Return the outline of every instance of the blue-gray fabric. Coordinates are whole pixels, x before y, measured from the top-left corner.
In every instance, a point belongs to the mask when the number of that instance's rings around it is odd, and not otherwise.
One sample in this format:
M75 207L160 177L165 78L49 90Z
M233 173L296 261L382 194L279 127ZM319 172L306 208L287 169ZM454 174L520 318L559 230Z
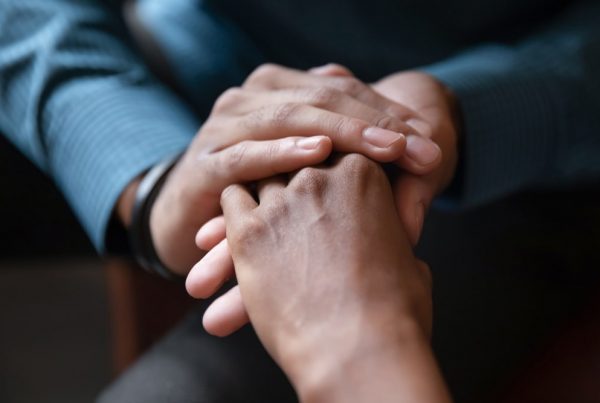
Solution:
M419 0L295 0L138 0L138 15L165 53L181 96L177 96L152 75L134 47L122 17L120 1L80 0L0 0L0 131L56 181L100 252L104 249L107 226L119 194L132 179L163 158L186 148L218 94L229 86L238 85L253 68L265 60L303 69L333 61L346 65L362 79L371 81L393 72L409 69L423 69L447 84L459 98L464 122L462 165L455 202L469 207L523 188L539 185L564 186L597 180L600 175L600 1L529 0Z

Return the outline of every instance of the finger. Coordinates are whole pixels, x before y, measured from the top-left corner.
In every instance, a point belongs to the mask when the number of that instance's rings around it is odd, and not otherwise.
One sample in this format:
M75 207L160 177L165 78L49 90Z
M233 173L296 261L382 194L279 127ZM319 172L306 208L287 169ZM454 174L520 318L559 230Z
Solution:
M352 72L344 66L334 63L330 63L325 65L312 68L308 70L309 73L317 75L328 76L343 76L352 77L354 76Z
M397 164L410 173L417 175L422 175L430 173L439 166L442 160L442 153L440 147L433 141L419 135L414 135L412 134L407 136L407 141L405 153L400 158Z
M376 109L338 90L327 87L307 87L301 88L261 91L244 90L236 91L228 91L216 102L222 114L234 116L246 115L258 110L258 106L264 108L268 107L275 108L279 105L294 104L304 104L342 115L363 120L370 125L406 134L417 133L416 129L399 118ZM256 115L249 115L253 119ZM264 109L258 113L264 113Z
M259 204L264 201L272 197L277 194L281 194L281 193L285 188L287 180L283 176L279 175L278 176L272 177L262 180L258 184L258 190Z
M306 72L271 64L267 64L256 69L248 78L243 85L243 88L254 90L263 90L268 89L272 90L279 89L305 87L327 87L336 89L349 95L374 108L391 115L406 120L417 115L416 112L393 101L376 92L368 85L353 77L343 76L329 76L313 74L307 74Z
M210 220L203 225L197 233L195 239L196 246L200 249L207 251L211 250L214 247L225 238L225 221L223 216L219 216Z
M435 194L434 187L426 178L407 174L401 176L393 185L394 196L400 219L404 227L413 246L417 244L422 232L425 215Z
M208 333L215 336L224 337L233 333L249 322L249 318L243 303L239 287L236 285L213 302L206 310L203 317L203 326Z
M234 184L225 188L221 194L220 202L226 224L226 228L235 229L235 223L240 222L235 218L246 216L259 205L256 202L248 189L242 185ZM229 222L227 218L231 218Z
M400 126L404 133L381 128L365 120L321 109L313 106L300 103L287 103L267 106L242 117L230 117L235 120L232 126L234 135L227 142L236 143L245 139L262 140L280 138L284 132L286 136L313 136L317 134L326 136L330 138L336 151L361 153L381 162L389 162L399 159L405 149L406 139L405 134L414 133L409 127Z
M186 290L191 297L204 299L208 298L218 291L224 283L234 275L234 267L233 263L226 239L225 239L207 253L191 270L186 279Z
M302 167L320 163L328 157L332 149L331 140L324 136L314 136L312 137L290 137L276 140L262 141L244 141L217 152L200 157L198 174L206 182L202 185L206 191L218 194L230 184L253 181L296 170ZM211 178L208 183L205 178Z
M397 155L398 165L412 174L421 175L427 174L438 166L442 158L441 150L435 142L420 134L400 119L391 117L365 105L346 95L335 90L311 89L298 89L273 92L256 93L257 98L265 98L258 101L266 106L241 118L238 116L230 118L238 120L238 129L230 132L226 144L234 144L247 139L263 140L279 138L283 131L290 136L300 136L318 133L331 137L336 150L349 153L355 152L364 154L380 162L389 162ZM404 150L402 138L405 134L406 147ZM291 108L283 113L280 108ZM395 138L400 138L399 143L394 143ZM284 118L286 122L278 122ZM364 131L359 134L361 127ZM381 128L387 131L376 130ZM286 101L299 101L295 103Z

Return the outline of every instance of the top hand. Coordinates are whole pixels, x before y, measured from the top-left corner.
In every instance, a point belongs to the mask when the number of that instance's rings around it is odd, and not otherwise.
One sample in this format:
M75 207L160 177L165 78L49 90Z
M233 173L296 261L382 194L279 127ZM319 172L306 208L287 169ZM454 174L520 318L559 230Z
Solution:
M323 77L272 66L263 66L251 75L242 88L229 90L218 99L210 116L182 158L169 176L152 209L150 226L156 250L163 263L176 272L184 275L202 255L193 243L194 235L205 222L220 213L219 200L221 191L230 184L260 179L320 162L327 157L332 145L337 151L361 153L381 162L400 160L413 173L422 174L434 168L439 162L439 148L427 140L417 148L412 141L407 149L407 136L415 137L419 132L404 121L414 114L409 110L377 94L374 90L352 78L344 77ZM310 149L299 147L298 139L280 140L284 137L312 136L316 134L327 136L331 140L321 139ZM118 208L125 223L131 204L131 197L122 197ZM290 79L291 87L279 88L280 81ZM131 195L133 186L124 195ZM415 163L415 155L421 164Z
M404 227L413 245L417 243L421 230L426 210L434 197L448 185L454 174L457 159L456 146L456 115L453 98L443 86L431 77L421 73L410 72L396 74L386 78L373 85L373 88L396 102L410 105L413 117L409 121L414 127L418 127L423 136L432 138L443 150L442 162L427 175L416 175L409 173L402 173L393 185L398 212ZM216 292L226 279L233 276L233 263L229 254L225 237L224 221L221 217L210 221L198 232L196 240L198 247L210 251L195 272L202 275L188 277L188 292L195 297L206 298ZM218 311L209 308L205 316L205 326L208 331L217 335L227 335L246 323L247 317L243 309L242 302L230 300L232 307ZM337 77L350 74L346 69L336 65L328 65L313 73L333 75ZM294 85L294 80L309 81L305 76L287 78ZM408 144L417 144L409 134Z

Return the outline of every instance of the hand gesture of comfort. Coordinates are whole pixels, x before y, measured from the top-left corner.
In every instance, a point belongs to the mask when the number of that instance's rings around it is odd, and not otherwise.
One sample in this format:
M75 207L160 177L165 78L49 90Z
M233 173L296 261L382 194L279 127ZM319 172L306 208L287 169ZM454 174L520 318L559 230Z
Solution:
M285 83L292 88L303 85L316 87L320 85L347 86L346 91L355 93L357 98L369 100L370 104L380 104L382 109L395 111L411 128L407 137L407 149L396 162L403 168L392 183L398 214L411 243L415 246L420 235L425 213L435 195L442 191L450 182L454 174L457 159L456 146L456 112L452 97L442 85L427 75L415 72L399 73L381 80L370 87L360 83L345 69L336 65L329 65L313 71L309 74L276 67L269 67L271 74L259 74L254 78L248 79L251 87L262 86L271 90L280 91L277 86ZM210 251L188 279L188 290L195 298L209 298L234 274L233 263L228 251L223 218L218 217L207 222L197 234L196 243L200 249ZM236 330L247 322L241 301L231 298L228 302L232 306L222 308L239 314L220 317L219 310L209 309L204 323L207 331L216 335L226 335ZM426 171L425 165L415 162L436 149L438 143L443 155L432 153L435 158ZM334 90L329 98L333 104L339 94ZM428 147L432 139L436 146ZM349 82L356 88L350 91Z
M223 189L231 184L258 180L322 162L333 149L340 152L356 152L382 163L395 162L404 170L416 175L428 174L439 165L441 158L440 148L423 133L430 128L417 111L385 97L371 87L352 77L348 71L338 66L326 66L310 73L266 64L251 74L242 87L228 90L216 102L211 114L171 173L153 205L150 216L151 237L157 253L162 263L176 273L185 274L203 254L194 245L194 236L200 227L212 218L220 214L219 197ZM126 191L118 207L124 222L128 221L123 212L130 211L132 191ZM409 212L410 218L411 238L416 240L422 219Z
M375 401L386 402L410 397L419 402L448 402L448 396L429 347L431 320L431 292L429 268L412 255L411 246L397 213L389 182L380 165L356 153L337 158L330 166L308 167L290 175L281 175L258 182L256 193L241 185L232 185L223 192L221 199L229 244L239 284L213 303L212 310L222 316L243 314L243 311L231 311L228 299L242 298L251 321L262 343L292 381L302 401L353 402ZM206 268L200 263L190 273L188 288L194 292L195 279L201 279Z

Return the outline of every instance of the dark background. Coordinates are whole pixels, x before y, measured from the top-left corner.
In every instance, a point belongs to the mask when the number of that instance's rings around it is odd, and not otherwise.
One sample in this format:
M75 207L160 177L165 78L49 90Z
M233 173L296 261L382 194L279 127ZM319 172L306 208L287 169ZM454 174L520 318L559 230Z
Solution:
M46 176L41 173L7 141L0 135L0 387L0 403L77 403L93 401L94 397L111 378L111 357L106 286L102 262L96 255L87 238L61 196Z
M41 256L94 256L94 250L60 194L49 179L15 149L5 138L0 135L0 256L4 258L15 258Z

